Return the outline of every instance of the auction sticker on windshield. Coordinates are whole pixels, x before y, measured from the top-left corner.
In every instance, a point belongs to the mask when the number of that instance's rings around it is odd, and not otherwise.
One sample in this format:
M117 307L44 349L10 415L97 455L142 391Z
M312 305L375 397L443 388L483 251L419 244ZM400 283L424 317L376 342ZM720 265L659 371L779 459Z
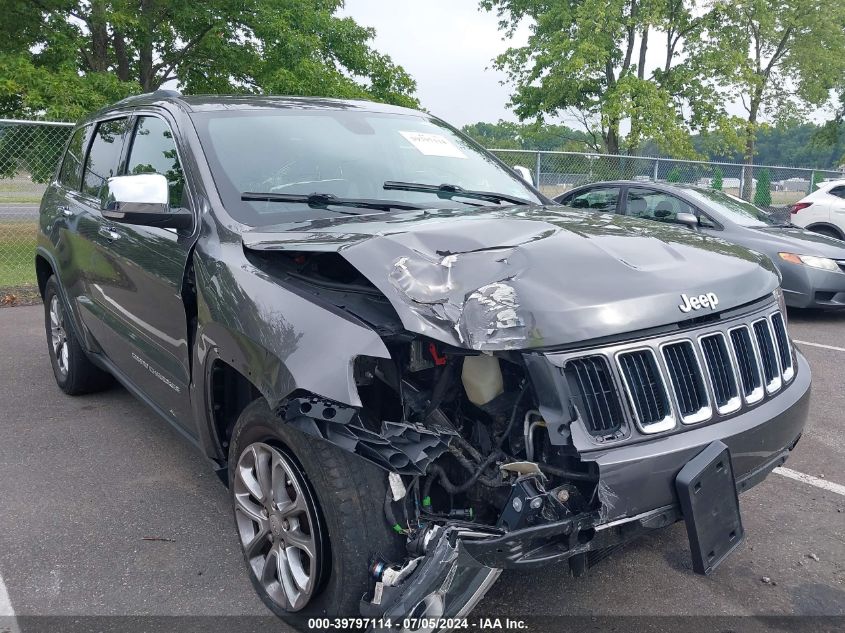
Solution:
M418 150L424 155L457 158L466 158L459 148L448 138L441 135L428 133L407 131L400 131L400 134Z

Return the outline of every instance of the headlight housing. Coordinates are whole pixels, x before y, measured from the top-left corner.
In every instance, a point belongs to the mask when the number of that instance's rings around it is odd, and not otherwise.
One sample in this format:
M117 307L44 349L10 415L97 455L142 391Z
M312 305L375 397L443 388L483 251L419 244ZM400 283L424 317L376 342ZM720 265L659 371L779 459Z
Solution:
M832 259L824 257L808 255L800 255L792 253L780 252L779 255L782 260L796 264L801 264L818 269L836 272L840 270L838 264Z

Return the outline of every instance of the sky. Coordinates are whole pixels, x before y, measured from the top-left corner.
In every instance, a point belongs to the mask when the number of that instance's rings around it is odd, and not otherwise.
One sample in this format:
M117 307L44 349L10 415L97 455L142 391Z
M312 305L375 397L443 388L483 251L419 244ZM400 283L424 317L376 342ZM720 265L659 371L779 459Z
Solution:
M492 59L510 46L522 46L528 41L529 29L524 24L511 40L503 41L495 13L480 11L476 0L346 0L342 14L352 16L359 24L376 28L374 49L391 56L394 62L403 66L417 82L417 95L423 107L435 115L458 127L480 121L495 122L501 119L516 121L516 117L507 106L511 87L501 84L506 75L492 68ZM647 55L647 72L663 65L665 52L665 34L651 33ZM726 104L727 112L743 117L748 116L739 101ZM818 109L809 118L816 122L824 120L827 113ZM578 124L573 118L563 118L558 121L577 128ZM627 133L627 125L623 124L622 132Z
M428 111L459 127L477 121L515 120L513 113L506 108L510 91L508 87L500 85L505 76L491 68L492 59L511 45L522 45L527 41L528 29L523 27L511 43L503 42L495 14L479 11L476 0L347 0L343 14L353 17L359 24L376 28L374 49L391 56L394 62L403 66L417 82L417 96Z
M511 46L521 46L526 43L530 32L528 26L522 25L512 38L503 41L504 33L499 30L497 14L479 10L477 0L347 0L341 14L353 17L359 24L375 28L374 49L391 56L394 62L403 66L417 82L417 95L423 107L457 127L480 121L517 120L512 110L507 107L511 88L502 84L506 76L492 67L492 59ZM665 45L665 35L653 33L647 53L647 70L663 65ZM574 127L580 127L575 118L563 117L559 121Z

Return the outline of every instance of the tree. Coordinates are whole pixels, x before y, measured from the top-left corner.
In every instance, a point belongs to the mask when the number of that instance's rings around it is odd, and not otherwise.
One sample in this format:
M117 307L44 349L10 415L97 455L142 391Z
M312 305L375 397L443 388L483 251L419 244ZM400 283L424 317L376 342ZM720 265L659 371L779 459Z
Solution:
M586 133L561 125L534 123L526 124L500 120L495 124L482 122L466 125L461 130L486 148L538 150L545 151L597 151L592 139Z
M834 116L816 131L811 140L811 146L816 149L823 148L833 148L833 152L835 164L833 166L845 165L845 80L842 81L843 85L839 90Z
M178 0L6 0L0 31L0 113L27 116L43 114L57 84L68 83L74 96L64 99L59 95L59 109L72 118L81 109L112 100L115 95L154 90L171 81L187 92L277 93L375 99L405 105L416 105L414 80L399 66L370 46L375 31L337 14L343 0L209 0L191 3Z
M754 197L754 204L761 207L767 207L771 206L772 199L771 196L771 177L768 169L765 168L759 171Z
M525 46L510 48L494 60L494 66L504 71L514 88L510 103L521 120L572 113L579 118L588 132L600 138L605 152L618 153L623 149L633 153L645 139L655 139L663 152L678 155L694 155L689 139L690 129L706 128L717 118L725 116L721 104L682 63L685 41L696 38L703 21L691 13L691 3L674 0L480 0L481 8L498 13L504 34L511 35L522 22L532 23L532 32ZM665 64L648 75L646 67L646 55L652 34L659 33L666 39ZM630 132L624 140L620 134L623 121L630 122Z
M682 176L679 168L676 166L670 169L667 173L666 178L667 182L672 183L677 183L681 182Z
M713 178L710 185L711 189L718 191L722 191L723 187L723 172L721 168L715 167L713 174Z
M762 116L778 119L799 116L828 101L830 93L845 72L845 3L841 0L714 0L705 18L703 36L689 46L691 58L700 67L712 69L716 87L728 88L730 95L741 100L747 113L743 130L745 171L743 197L750 200L752 187L752 164L755 155L757 134Z

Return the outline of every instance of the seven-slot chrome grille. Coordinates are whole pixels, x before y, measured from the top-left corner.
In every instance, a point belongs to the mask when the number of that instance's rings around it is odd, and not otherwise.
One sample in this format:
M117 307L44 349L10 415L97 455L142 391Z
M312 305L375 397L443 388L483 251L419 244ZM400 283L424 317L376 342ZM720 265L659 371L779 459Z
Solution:
M663 432L706 422L717 416L728 416L781 390L795 376L793 353L782 314L772 307L749 316L651 340L616 345L581 353L566 353L553 362L562 366L575 408L589 433L598 438L620 437L628 421L633 421L641 432L649 434Z

